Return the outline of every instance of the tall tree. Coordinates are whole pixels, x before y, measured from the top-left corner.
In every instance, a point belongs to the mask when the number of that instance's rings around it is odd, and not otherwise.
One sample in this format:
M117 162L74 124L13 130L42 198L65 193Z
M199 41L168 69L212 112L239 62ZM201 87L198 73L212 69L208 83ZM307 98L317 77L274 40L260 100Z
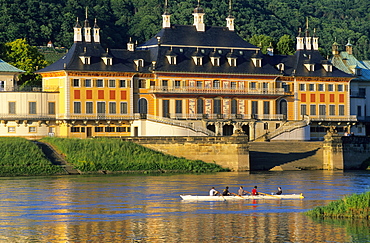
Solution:
M19 76L19 80L21 85L41 85L41 76L34 73L37 70L46 67L47 63L43 55L38 52L37 48L32 46L27 43L25 39L17 39L17 40L5 44L3 49L3 53L1 55L5 61L22 70L27 71Z
M295 53L294 42L290 35L283 35L279 40L276 46L277 46L277 52L284 55L291 55Z
M262 53L266 54L267 53L267 49L274 41L275 40L271 37L266 35L260 34L262 35L254 35L250 38L249 42L252 44L261 48Z

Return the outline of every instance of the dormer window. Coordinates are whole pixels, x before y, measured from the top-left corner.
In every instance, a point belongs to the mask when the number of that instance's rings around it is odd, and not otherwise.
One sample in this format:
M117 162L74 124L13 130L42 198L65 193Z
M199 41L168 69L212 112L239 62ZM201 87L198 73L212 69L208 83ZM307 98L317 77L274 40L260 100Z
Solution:
M199 66L203 64L202 61L203 58L198 56L193 56L193 60L195 64L195 65Z
M178 63L176 62L177 60L176 56L172 55L168 55L166 56L169 63L169 64L174 65L176 65Z
M138 59L134 60L134 62L135 63L137 67L144 67L144 60L142 59Z
M90 64L90 56L81 56L79 57L83 64Z
M111 57L102 57L102 59L105 64L105 65L109 66L112 65L113 61Z
M307 70L311 72L311 71L315 71L314 65L315 67L315 65L310 63L307 63L303 65L305 66Z
M211 62L213 66L220 66L220 57L211 57Z
M237 58L233 57L228 57L227 60L228 58L228 62L231 67L235 67L237 63Z
M278 70L282 72L283 70L284 72L285 67L284 63L280 63L276 66Z
M166 54L167 59L169 63L169 64L174 65L178 64L177 63L177 54L174 53L172 46L171 46L170 50L167 51Z
M252 58L252 59L254 66L259 68L262 67L262 58Z
M227 60L228 64L229 62L230 67L236 67L236 58L234 57L228 57Z
M332 65L330 64L323 64L323 68L324 68L326 72L332 72Z
M354 74L357 76L361 76L362 74L362 69L360 67L356 67L354 70Z
M195 64L195 65L199 66L203 65L203 54L202 56L201 51L199 51L198 47L197 49L192 55L193 60Z

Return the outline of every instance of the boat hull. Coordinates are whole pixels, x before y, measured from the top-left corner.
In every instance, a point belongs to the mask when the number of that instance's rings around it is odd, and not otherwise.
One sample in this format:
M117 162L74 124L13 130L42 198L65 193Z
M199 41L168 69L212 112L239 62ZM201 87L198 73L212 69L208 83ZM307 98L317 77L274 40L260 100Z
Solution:
M189 200L198 201L220 201L239 200L260 199L269 199L267 200L274 199L278 199L276 200L283 199L300 199L304 198L303 194L288 194L284 195L255 195L235 196L205 196L185 195L180 195L180 197L184 200L186 200L191 201Z

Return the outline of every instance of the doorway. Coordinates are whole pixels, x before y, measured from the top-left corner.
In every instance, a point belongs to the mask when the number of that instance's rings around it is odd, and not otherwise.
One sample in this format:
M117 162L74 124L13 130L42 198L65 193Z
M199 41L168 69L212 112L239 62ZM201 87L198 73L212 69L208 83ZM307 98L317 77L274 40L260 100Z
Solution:
M86 127L86 136L87 138L91 138L92 136L92 127Z

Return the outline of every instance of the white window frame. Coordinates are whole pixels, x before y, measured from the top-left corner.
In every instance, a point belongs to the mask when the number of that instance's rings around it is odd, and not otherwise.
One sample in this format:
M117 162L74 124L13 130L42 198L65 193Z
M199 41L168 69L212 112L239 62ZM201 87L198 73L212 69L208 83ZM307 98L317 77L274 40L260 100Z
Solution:
M108 82L108 87L111 88L115 88L116 86L116 80L112 79L109 79Z

